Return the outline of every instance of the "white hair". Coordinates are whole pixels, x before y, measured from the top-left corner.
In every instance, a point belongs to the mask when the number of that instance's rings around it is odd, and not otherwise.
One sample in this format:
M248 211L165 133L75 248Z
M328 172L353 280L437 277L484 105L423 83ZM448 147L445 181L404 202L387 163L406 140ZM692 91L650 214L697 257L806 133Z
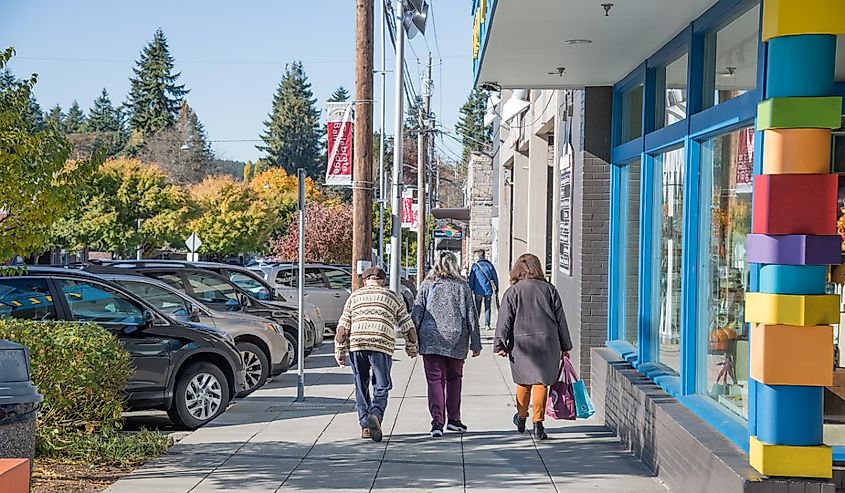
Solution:
M430 280L435 280L443 278L463 279L456 255L451 252L445 251L438 254L433 267L426 277Z

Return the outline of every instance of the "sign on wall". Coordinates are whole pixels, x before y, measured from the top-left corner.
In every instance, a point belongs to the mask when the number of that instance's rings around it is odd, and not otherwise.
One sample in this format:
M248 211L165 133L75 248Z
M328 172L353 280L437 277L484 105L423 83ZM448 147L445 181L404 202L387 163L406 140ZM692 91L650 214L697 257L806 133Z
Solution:
M572 276L572 196L574 157L570 143L564 145L564 154L560 159L560 197L559 236L558 240L559 244L559 270L566 275Z
M326 181L325 185L344 186L352 186L353 154L353 120L352 113L353 105L350 101L341 103L327 103L327 131L328 157Z

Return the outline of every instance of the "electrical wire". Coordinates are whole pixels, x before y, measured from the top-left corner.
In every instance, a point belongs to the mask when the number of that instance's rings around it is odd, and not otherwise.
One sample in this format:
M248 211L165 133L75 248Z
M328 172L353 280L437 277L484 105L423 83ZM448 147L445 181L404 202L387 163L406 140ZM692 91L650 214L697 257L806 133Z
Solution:
M437 57L442 61L442 57L439 46L439 40L437 34L436 23L435 18L434 5L437 1L432 1L429 5L429 9L431 20L432 26L432 30Z

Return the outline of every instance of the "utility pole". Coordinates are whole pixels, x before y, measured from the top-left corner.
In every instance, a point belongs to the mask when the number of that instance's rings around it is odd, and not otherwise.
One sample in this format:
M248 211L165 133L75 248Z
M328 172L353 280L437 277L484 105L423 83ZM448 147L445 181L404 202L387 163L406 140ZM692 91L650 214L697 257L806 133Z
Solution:
M353 269L359 274L361 262L371 262L372 256L373 154L372 150L373 121L372 101L373 97L373 48L374 26L374 0L356 0L356 69L355 116L353 183L353 236L352 255ZM353 275L353 289L360 287L359 275Z
M427 73L422 82L422 90L424 99L423 106L419 111L418 155L417 166L418 181L417 186L418 192L418 206L419 214L417 236L417 286L421 285L424 278L427 252L426 245L426 234L427 200L429 196L426 192L426 177L429 167L428 136L430 132L428 125L430 121L430 111L432 91L432 81L431 77L432 65L431 53L429 53L427 69Z
M394 72L395 84L395 122L392 178L393 183L391 219L392 217L390 272L390 289L400 295L401 245L401 197L402 191L403 145L404 88L403 83L404 45L405 31L403 27L404 7L402 0L396 0L395 37L395 68Z
M380 267L385 268L384 233L385 207L387 202L385 186L386 186L384 162L385 155L386 125L386 31L387 27L386 8L386 2L390 0L379 0L380 4L380 12L381 26L380 33L381 55L380 72L381 80L380 93L381 91L380 104L380 128L379 171L379 236L378 249Z

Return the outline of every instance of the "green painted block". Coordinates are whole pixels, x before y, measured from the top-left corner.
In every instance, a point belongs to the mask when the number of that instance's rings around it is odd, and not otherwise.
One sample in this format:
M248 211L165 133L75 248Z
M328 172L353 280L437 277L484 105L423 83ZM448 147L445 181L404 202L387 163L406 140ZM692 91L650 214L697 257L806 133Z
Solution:
M842 127L842 97L794 97L772 98L758 104L757 129L761 131L771 129L812 128L836 129Z

